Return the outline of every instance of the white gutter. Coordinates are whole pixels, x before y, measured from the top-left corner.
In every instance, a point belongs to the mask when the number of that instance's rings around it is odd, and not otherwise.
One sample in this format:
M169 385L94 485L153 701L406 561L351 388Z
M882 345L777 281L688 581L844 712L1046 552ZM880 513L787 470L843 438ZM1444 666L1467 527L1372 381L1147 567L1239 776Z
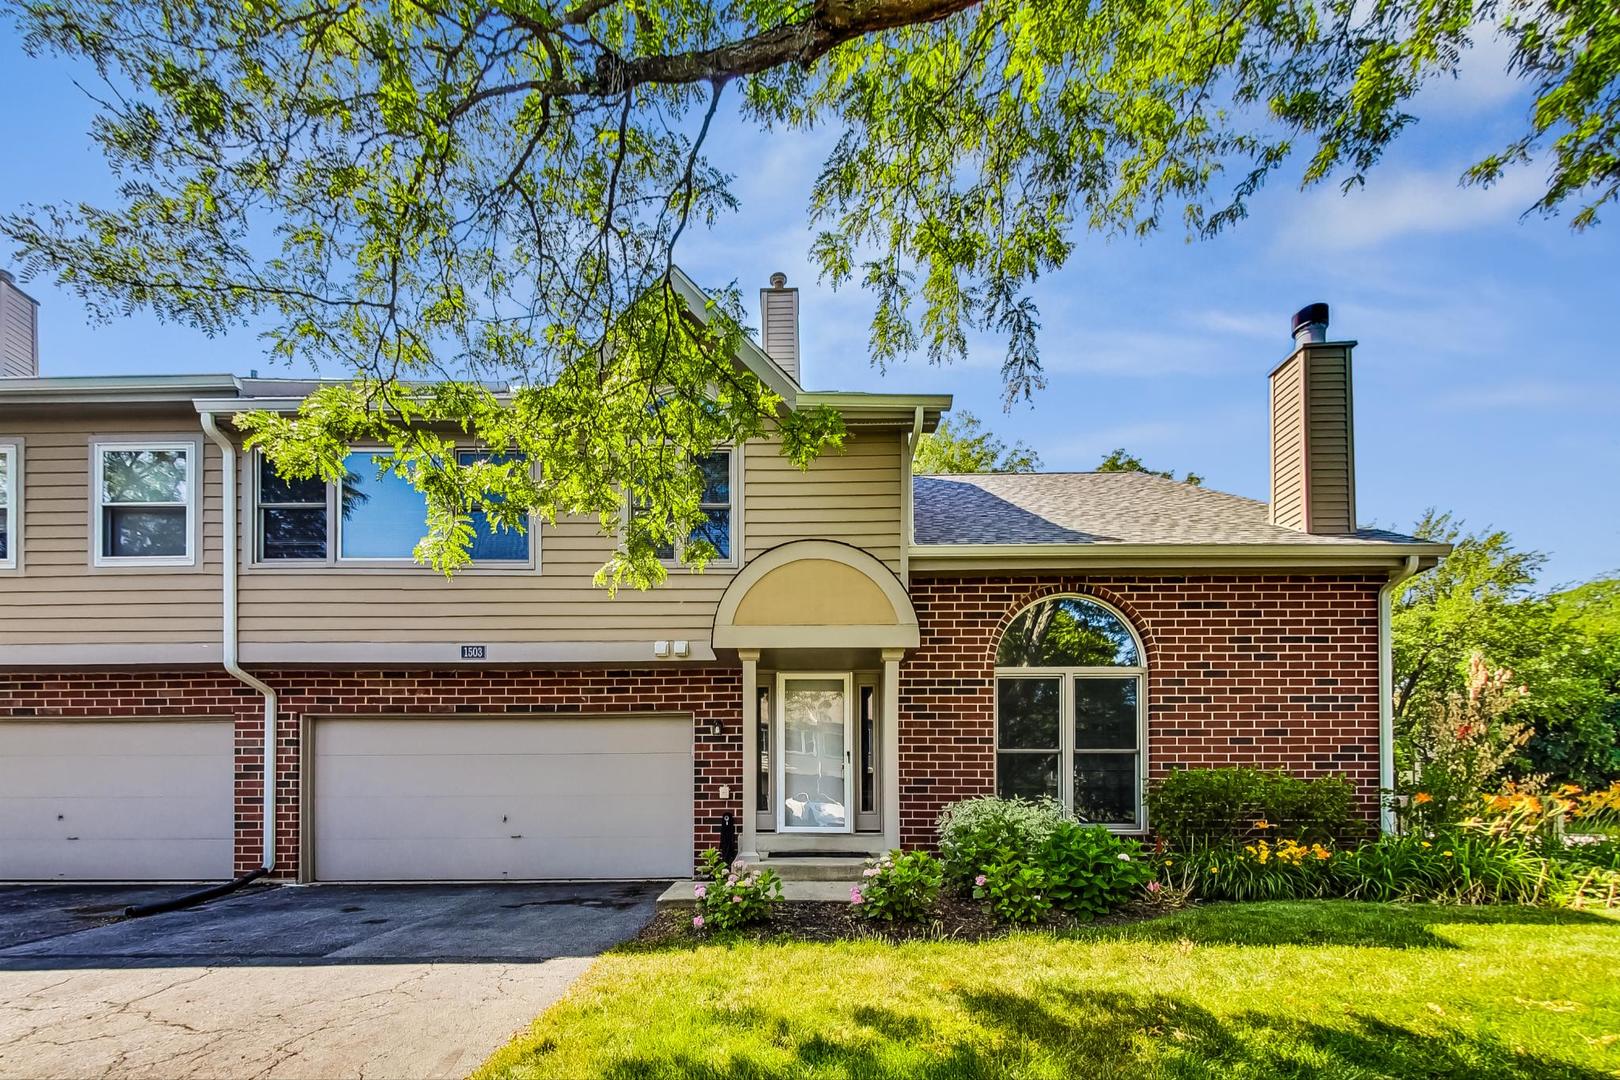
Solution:
M238 662L238 529L239 511L236 495L236 446L217 428L212 411L200 411L201 424L206 434L221 450L223 457L223 564L222 577L223 665L232 676L262 695L264 704L262 762L263 781L262 836L262 867L267 873L275 868L275 827L277 764L276 756L277 694L272 687L245 671Z
M1387 834L1395 831L1394 809L1388 801L1395 786L1394 757L1394 733L1392 629L1391 624L1393 598L1398 588L1419 570L1419 556L1408 556L1402 568L1390 572L1389 581L1380 588L1378 596L1378 651L1380 830Z

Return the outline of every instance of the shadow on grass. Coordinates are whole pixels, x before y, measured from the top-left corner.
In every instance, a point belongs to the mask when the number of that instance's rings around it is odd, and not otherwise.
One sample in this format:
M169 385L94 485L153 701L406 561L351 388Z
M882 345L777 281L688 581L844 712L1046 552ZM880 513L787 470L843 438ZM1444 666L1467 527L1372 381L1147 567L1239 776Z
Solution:
M621 1056L603 1063L600 1075L618 1080L671 1076L710 1077L916 1077L944 1080L1040 1073L1088 1078L1154 1076L1181 1078L1358 1076L1425 1077L1434 1080L1607 1080L1612 1074L1551 1057L1521 1052L1492 1037L1452 1030L1432 1034L1370 1017L1347 1016L1340 1027L1250 1011L1224 1018L1172 994L1138 995L1057 988L1038 998L996 991L964 991L955 995L974 1023L974 1033L950 1043L931 1038L927 1022L873 1005L861 1005L807 1033L805 1022L767 1021L754 1030L760 1050L711 1056L679 1050Z

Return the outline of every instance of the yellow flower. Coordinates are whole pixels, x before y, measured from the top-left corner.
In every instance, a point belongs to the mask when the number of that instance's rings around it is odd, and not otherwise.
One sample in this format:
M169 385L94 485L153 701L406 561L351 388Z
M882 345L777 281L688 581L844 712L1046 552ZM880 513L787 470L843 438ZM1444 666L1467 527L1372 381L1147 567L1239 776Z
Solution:
M1211 874L1219 874L1219 866L1213 866L1209 869Z
M1433 801L1433 797L1427 793L1419 791L1413 796L1412 801L1414 805L1422 805Z
M1261 830L1265 830L1275 827L1265 819L1263 818L1255 822L1254 827Z
M1450 850L1444 850L1442 853L1443 857L1449 858L1453 856L1453 852Z

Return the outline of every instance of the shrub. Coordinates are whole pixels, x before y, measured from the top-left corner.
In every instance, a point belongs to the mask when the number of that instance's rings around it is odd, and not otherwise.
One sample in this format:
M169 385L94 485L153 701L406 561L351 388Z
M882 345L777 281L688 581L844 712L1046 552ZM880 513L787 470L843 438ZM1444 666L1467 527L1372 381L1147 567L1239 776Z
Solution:
M927 852L915 851L905 854L894 851L870 862L864 872L862 882L851 891L851 899L863 917L891 921L916 921L931 913L937 901L943 878L943 868L939 861Z
M1147 795L1154 828L1167 843L1184 850L1236 841L1289 839L1309 843L1328 843L1366 834L1368 825L1354 814L1354 787L1347 779L1338 775L1304 780L1284 772L1239 768L1176 770L1159 782Z
M1412 900L1448 903L1538 903L1552 898L1560 881L1568 878L1555 863L1540 857L1525 846L1477 828L1457 828L1438 831L1429 836L1414 834L1385 837L1346 853L1335 867L1339 895L1358 900Z
M938 821L939 844L947 878L961 885L971 881L992 864L1029 859L1059 824L1073 819L1055 800L1032 801L981 796L947 806Z
M731 930L760 921L769 915L771 907L781 900L782 885L779 876L771 869L751 869L740 858L728 866L718 852L711 849L703 854L704 869L711 881L694 885L699 910L692 921L695 929Z
M1087 826L1064 820L1056 825L1037 849L1034 862L1044 873L1048 884L1047 893L1054 907L1070 913L1104 915L1120 909L1138 897L1140 889L1153 875L1139 842L1117 836L1100 826Z
M1339 883L1334 871L1335 862L1344 854L1322 843L1304 844L1288 838L1274 843L1263 839L1247 844L1228 843L1201 848L1187 854L1171 853L1162 857L1160 879L1205 899L1238 901L1317 898L1334 895Z
M1008 861L989 864L974 879L973 897L984 901L987 908L998 921L1016 924L1034 923L1050 912L1053 905L1047 892L1048 882L1044 871L1038 866L1023 861Z

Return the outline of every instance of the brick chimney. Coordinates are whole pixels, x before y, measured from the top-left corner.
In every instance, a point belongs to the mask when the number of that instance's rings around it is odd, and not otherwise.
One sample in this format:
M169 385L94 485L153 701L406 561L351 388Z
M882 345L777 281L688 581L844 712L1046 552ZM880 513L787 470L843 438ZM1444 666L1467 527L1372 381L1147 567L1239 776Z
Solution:
M799 328L799 298L797 289L787 287L786 273L776 272L771 275L769 287L760 291L761 333L761 344L764 351L787 373L794 383L802 385L800 374Z
M1302 309L1293 317L1294 352L1270 374L1271 404L1271 480L1270 519L1274 525L1306 533L1336 535L1352 533L1356 527L1353 421L1352 354L1355 341L1327 341L1329 306L1318 302Z
M0 269L0 377L13 378L33 378L39 375L37 302L19 288L10 272Z

